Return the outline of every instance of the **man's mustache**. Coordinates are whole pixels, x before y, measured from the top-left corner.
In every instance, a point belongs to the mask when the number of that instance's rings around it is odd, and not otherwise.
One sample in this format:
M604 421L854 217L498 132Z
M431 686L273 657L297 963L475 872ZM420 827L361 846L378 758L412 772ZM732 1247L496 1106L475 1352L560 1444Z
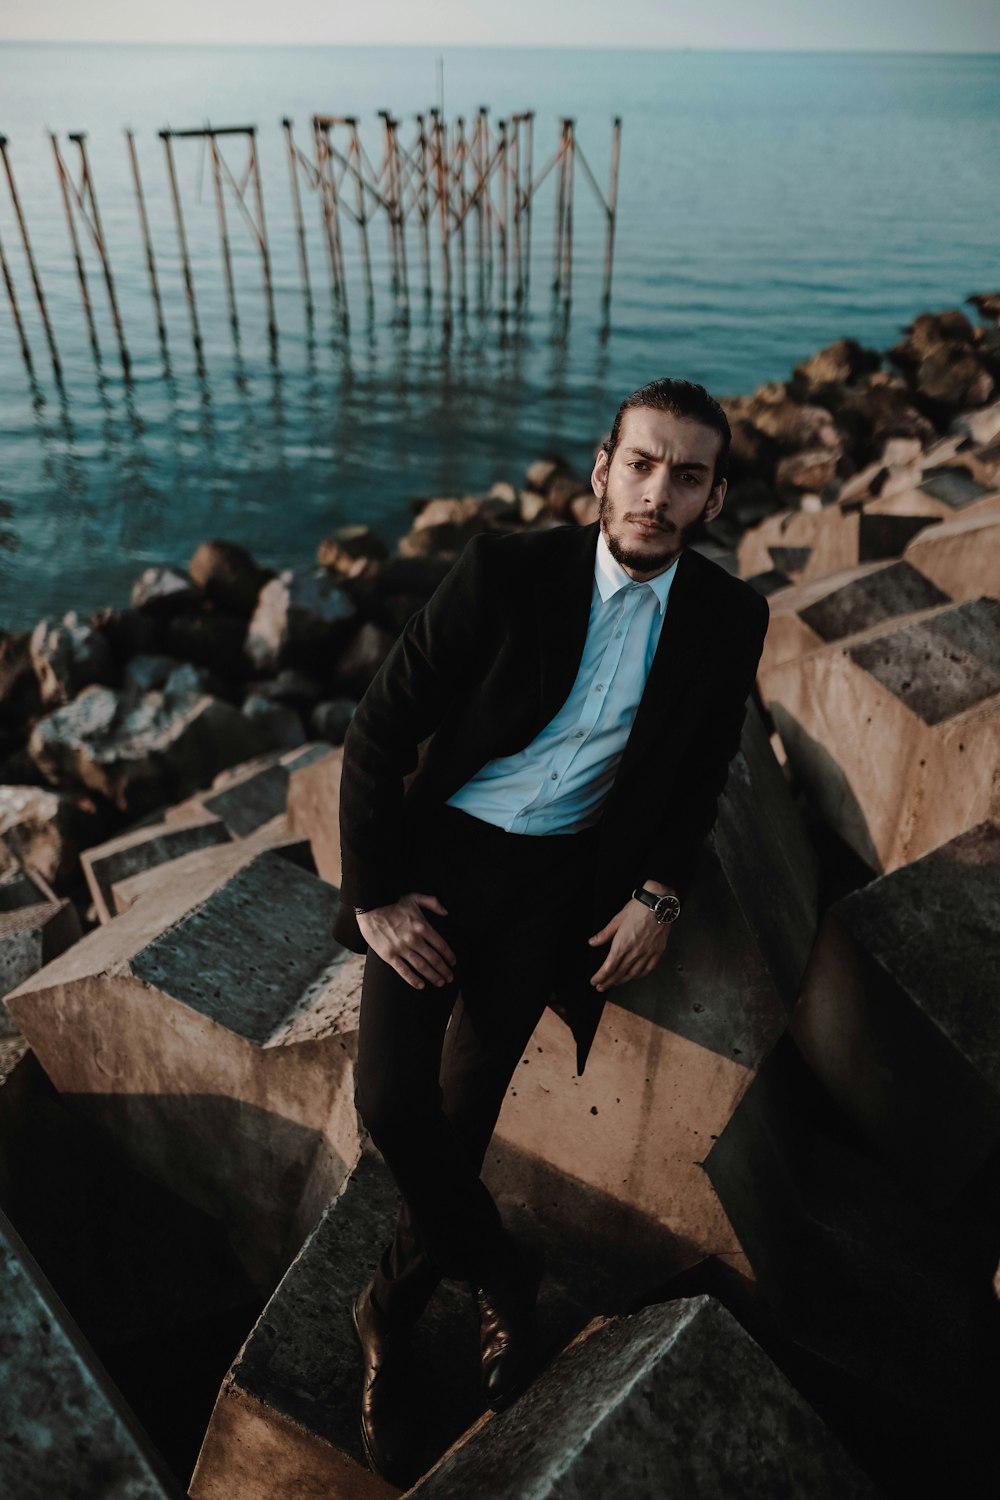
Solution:
M647 525L652 525L668 534L677 533L677 524L668 518L662 521L645 513L626 513L624 517L625 521L637 521Z

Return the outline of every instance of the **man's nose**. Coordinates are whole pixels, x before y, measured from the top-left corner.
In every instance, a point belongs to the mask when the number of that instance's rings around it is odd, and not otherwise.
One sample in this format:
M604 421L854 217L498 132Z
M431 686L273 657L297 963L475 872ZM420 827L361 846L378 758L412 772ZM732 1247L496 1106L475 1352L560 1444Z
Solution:
M647 482L643 488L642 498L644 503L654 509L667 509L669 505L669 474L664 470L647 475Z

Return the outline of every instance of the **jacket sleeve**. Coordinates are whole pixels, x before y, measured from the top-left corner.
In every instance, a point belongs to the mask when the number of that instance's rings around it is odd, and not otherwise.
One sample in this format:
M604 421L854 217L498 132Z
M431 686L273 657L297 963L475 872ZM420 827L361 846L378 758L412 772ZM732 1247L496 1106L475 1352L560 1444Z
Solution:
M483 535L471 539L428 603L409 620L360 702L345 737L340 800L340 826L342 861L342 901L349 906L376 907L394 902L406 889L406 854L403 837L404 778L416 767L420 743L437 728L474 674L483 646L482 622L491 605L487 558L494 537Z
M751 614L742 627L740 648L728 670L721 673L700 724L679 765L669 808L648 842L641 863L640 879L656 879L674 888L682 900L687 894L702 844L716 822L719 798L727 782L730 764L739 750L748 697L753 687L769 619L769 607L764 596L753 596Z

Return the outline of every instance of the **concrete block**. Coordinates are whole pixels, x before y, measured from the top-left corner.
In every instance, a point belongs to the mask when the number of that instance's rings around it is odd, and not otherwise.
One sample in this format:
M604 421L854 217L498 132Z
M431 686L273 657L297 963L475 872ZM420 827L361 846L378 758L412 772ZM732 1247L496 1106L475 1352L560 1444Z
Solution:
M759 679L760 690L787 750L790 765L821 815L875 872L889 871L1000 812L995 769L1000 757L1000 603L984 597L907 616L769 668Z
M809 956L816 923L815 861L758 715L751 709L708 850L661 964L651 977L611 992L583 1077L575 1074L575 1051L567 1029L552 1011L546 1012L512 1081L484 1167L484 1180L501 1195L537 1203L552 1222L610 1248L626 1234L634 1260L632 1292L662 1280L665 1261L677 1268L711 1252L729 1253L739 1249L700 1165L754 1076L755 1069L786 1025Z
M343 751L339 746L291 771L288 795L288 810L289 826L292 831L310 839L318 873L322 878L339 887L341 880L341 862L339 812Z
M925 510L883 513L866 508L846 512L837 505L826 506L818 511L795 510L778 512L744 534L738 548L740 577L749 578L777 568L795 582L803 582L854 567L862 563L889 559L900 556L911 537L936 520L936 510L928 501Z
M948 603L952 596L920 573L908 560L865 564L780 590L769 597L771 616L760 666L762 676L775 664L798 657L826 643L842 639L890 619ZM933 536L939 528L931 528L919 536Z
M166 822L189 821L205 813L218 818L235 838L242 838L286 811L290 778L293 772L328 753L329 745L312 743L291 749L276 750L220 772L209 789L197 793L164 813Z
M866 515L923 516L946 521L955 519L959 515L978 515L995 513L1000 505L1000 494L995 485L978 482L965 467L947 466L924 472L923 477L917 474L912 483L908 478L896 486L886 485L876 497L864 501L863 510Z
M25 868L15 856L11 854L4 843L0 840L0 912L11 911L23 906L36 904L41 901L52 899L51 887L33 872Z
M173 900L170 891L186 888L192 880L200 889L207 878L218 883L229 878L268 848L307 872L316 873L309 842L289 833L287 817L278 816L243 838L195 849L168 862L167 866L155 866L115 882L111 889L111 902L114 913L119 914L131 908L138 900L151 895L159 899Z
M338 895L324 882L268 850L221 880L211 864L195 877L171 881L168 865L157 901L139 901L119 918L94 932L18 988L8 999L9 1009L54 1084L82 1112L109 1129L136 1164L198 1206L225 1220L247 1268L264 1285L283 1267L356 1156L358 1125L353 1103L353 1073L362 960L338 946L331 935ZM224 861L228 850L204 852Z
M836 902L825 916L805 978L791 1031L803 1055L848 1116L885 1161L919 1198L936 1207L953 1203L1000 1148L1000 1022L995 1001L1000 970L1000 827L987 822Z
M1000 508L995 512L980 512L943 523L920 532L906 547L903 558L957 602L982 596L1000 597Z
M181 1493L4 1213L0 1212L0 1474L7 1500L130 1500L181 1500Z
M77 941L82 933L75 906L68 899L38 902L7 912L0 911L0 999ZM15 1029L7 1013L0 1006L0 1034L9 1035Z
M116 914L111 890L115 883L168 862L195 850L230 841L230 832L219 818L207 813L200 818L182 822L152 824L128 832L82 852L81 863L100 922L108 922Z
M632 1318L594 1321L535 1382L528 1395L502 1415L483 1419L408 1493L423 1500L508 1500L606 1497L611 1487L633 1500L660 1500L664 1497L779 1496L876 1498L876 1491L813 1411L730 1314L706 1296L646 1308Z

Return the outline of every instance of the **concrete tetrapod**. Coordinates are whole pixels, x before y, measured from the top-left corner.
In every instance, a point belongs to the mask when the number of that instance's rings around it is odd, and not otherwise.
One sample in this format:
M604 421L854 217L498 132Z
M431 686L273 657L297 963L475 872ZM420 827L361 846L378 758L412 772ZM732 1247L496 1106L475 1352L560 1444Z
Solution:
M613 1488L633 1500L713 1500L722 1496L824 1500L876 1500L877 1491L801 1397L730 1314L710 1297L650 1306L631 1318L593 1321L539 1378L525 1397L502 1415L488 1417L462 1439L408 1494L434 1500L603 1500Z
M708 849L660 966L651 977L613 991L582 1078L575 1076L575 1049L570 1033L553 1011L546 1011L512 1080L482 1174L492 1190L510 1201L532 1203L551 1226L561 1226L567 1238L620 1259L620 1304L708 1253L738 1253L740 1249L700 1165L755 1075L755 1068L785 1028L810 951L816 923L816 862L757 713L751 708Z
M340 746L329 750L326 754L292 770L288 798L288 816L291 830L310 839L317 870L321 877L339 887L341 878L339 811L343 750Z
M225 1220L248 1271L264 1286L284 1267L357 1154L358 1128L353 1102L353 1069L362 960L340 948L331 935L338 895L328 884L268 850L232 872L230 845L204 852L221 862L176 880L165 865L158 900L143 900L23 983L7 1000L12 1015L65 1100L112 1131L135 1163L200 1207Z
M933 515L869 514L858 509L847 514L834 504L815 511L798 510L778 512L743 534L738 550L740 577L753 578L777 569L794 582L803 582L869 562L899 557L912 536L937 522Z
M162 1500L181 1500L180 1492L4 1213L0 1210L0 1488L6 1500Z
M845 1113L916 1196L936 1209L953 1203L1000 1148L1000 1022L996 1004L1000 957L1000 826L987 822L836 902L823 919L790 1031L801 1052Z
M1000 592L1000 504L994 512L965 516L922 531L907 546L903 558L956 601L986 595L997 597Z
M77 941L81 931L76 909L69 900L56 901L39 901L8 912L0 911L0 999ZM0 1035L11 1035L14 1028L7 1013L0 1006Z
M228 842L231 834L219 817L206 813L201 818L172 823L164 822L145 825L81 852L81 864L101 923L110 921L116 913L111 890L116 882L171 861L195 850Z
M1000 601L984 597L899 618L766 669L758 682L794 772L821 815L874 871L890 871L1000 811L995 769L1000 757Z

